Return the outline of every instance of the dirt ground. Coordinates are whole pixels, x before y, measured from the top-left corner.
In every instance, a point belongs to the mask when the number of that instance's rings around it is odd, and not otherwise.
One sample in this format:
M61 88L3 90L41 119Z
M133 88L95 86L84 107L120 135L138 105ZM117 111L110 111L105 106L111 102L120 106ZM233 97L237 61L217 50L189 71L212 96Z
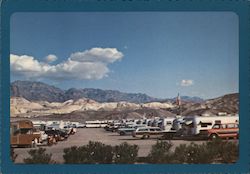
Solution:
M78 128L76 134L70 136L67 140L58 142L56 145L50 146L43 146L41 147L46 148L46 152L52 154L52 159L56 161L58 163L63 163L64 161L63 156L63 152L64 148L70 147L73 146L80 146L88 144L89 141L98 141L108 145L118 145L124 142L126 142L130 144L135 144L139 146L139 149L138 156L147 156L150 151L152 145L156 144L157 139L136 139L131 136L132 135L124 136L120 136L118 133L114 132L108 132L106 131L102 128ZM18 155L15 162L18 163L23 163L23 159L29 157L28 151L32 148L16 148L15 147L14 152ZM173 147L171 148L173 149L181 144L188 144L192 142L193 141L179 140L172 140ZM204 142L205 141L195 141L195 143L200 144Z

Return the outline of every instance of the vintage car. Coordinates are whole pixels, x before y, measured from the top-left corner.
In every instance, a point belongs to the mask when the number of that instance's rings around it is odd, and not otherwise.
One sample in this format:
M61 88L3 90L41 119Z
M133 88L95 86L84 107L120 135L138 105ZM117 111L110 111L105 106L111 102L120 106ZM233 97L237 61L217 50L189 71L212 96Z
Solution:
M221 139L238 138L239 136L239 127L237 123L228 123L226 124L215 124L212 128L212 129L205 130L201 130L199 136L205 138L212 139L223 138Z
M49 137L53 137L56 141L60 141L64 140L68 138L68 134L66 132L59 130L46 130L45 132Z
M139 127L141 128L137 128L134 132L133 130L132 136L135 137L143 139L156 138L161 138L164 134L165 131L163 131L158 127Z
M11 146L26 146L31 147L36 144L40 143L41 139L41 134L35 134L34 131L33 123L31 121L27 120L20 120L22 121L11 122L11 125L10 130L11 136L10 141L11 139Z
M133 131L134 131L138 128L141 127L145 127L145 125L130 125L124 128L120 128L117 130L118 134L123 135L132 135Z

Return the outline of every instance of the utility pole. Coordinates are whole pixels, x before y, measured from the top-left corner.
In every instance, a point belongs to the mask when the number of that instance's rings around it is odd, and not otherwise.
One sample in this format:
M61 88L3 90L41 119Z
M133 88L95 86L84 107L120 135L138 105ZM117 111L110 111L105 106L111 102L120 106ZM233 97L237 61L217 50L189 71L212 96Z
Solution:
M181 115L182 114L181 109L181 98L179 92L178 95L176 99L176 102L178 106L179 111L179 115Z

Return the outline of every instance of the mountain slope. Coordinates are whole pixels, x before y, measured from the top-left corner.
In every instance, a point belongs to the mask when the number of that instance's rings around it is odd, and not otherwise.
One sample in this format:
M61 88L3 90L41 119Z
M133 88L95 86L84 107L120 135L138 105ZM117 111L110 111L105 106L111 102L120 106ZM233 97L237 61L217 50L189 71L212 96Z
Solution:
M119 102L124 101L134 103L139 103L160 102L174 102L177 98L167 99L160 99L152 97L142 93L126 93L115 90L106 90L90 88L80 89L71 88L66 91L51 85L46 84L41 82L23 81L16 81L11 83L11 97L22 97L30 101L36 101L59 102L63 102L69 100L76 100L82 98L88 98L94 100L98 102ZM202 102L203 99L196 97L181 96L182 101L189 102Z
M237 93L233 93L235 94L228 94L217 98L206 100L205 102L199 103L186 103L181 106L181 109L178 109L174 111L174 112L179 114L181 111L181 114L186 115L210 115L217 114L220 112L225 112L230 114L234 114L239 112L239 94Z
M11 96L18 97L22 97L30 101L40 101L57 102L61 102L65 101L64 92L64 91L60 89L53 86L51 86L41 82L19 81L16 81L12 83L11 84Z
M59 102L63 102L71 99L76 100L82 98L87 98L100 102L116 102L125 101L135 103L145 103L155 101L159 101L159 99L151 97L145 94L139 93L124 93L119 91L113 90L105 90L89 88L82 89L78 89L72 88L68 90L65 91L58 88L41 82L21 81L16 81L11 83L11 96L14 97L22 97L30 101L38 101Z

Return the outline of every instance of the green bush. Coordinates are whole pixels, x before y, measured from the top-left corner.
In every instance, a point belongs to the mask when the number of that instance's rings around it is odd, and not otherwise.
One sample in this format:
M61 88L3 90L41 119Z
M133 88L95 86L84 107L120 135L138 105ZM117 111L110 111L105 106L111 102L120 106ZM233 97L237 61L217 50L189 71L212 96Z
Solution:
M137 145L129 145L129 144L125 142L126 143L123 143L119 145L114 147L114 161L115 163L132 164L136 162L139 148Z
M113 146L102 144L104 143L96 142L92 142L90 141L88 145L86 147L87 152L87 156L89 160L90 163L112 163L113 156L112 147Z
M174 162L177 163L228 163L232 163L236 161L238 157L238 146L236 143L227 141L223 141L218 139L218 140L209 141L200 145L193 143L193 142L189 145L181 144L180 146L176 147L174 154Z
M74 146L69 148L64 149L64 153L63 158L64 156L65 163L73 163L77 164L82 163L87 163L91 164L104 163L102 164L112 163L113 156L112 147L113 146L103 144L103 143L98 142L94 142L90 141L88 145L83 146L79 147Z
M227 141L223 141L219 139L218 140L210 141L212 142L207 142L206 146L207 146L208 151L212 154L213 154L214 159L213 160L214 162L225 163L232 163L237 161L239 153L238 144L234 142Z
M33 149L28 152L31 157L29 158L24 159L24 163L29 164L48 164L55 163L53 162L55 161L51 160L52 154L47 154L45 153L46 149L42 148L38 148L40 149Z
M173 160L173 155L170 151L171 147L172 147L172 143L169 141L156 141L158 142L154 145L153 145L151 150L148 156L148 159L150 163L171 163Z
M203 144L199 145L192 142L190 145L182 144L175 148L174 155L174 163L197 163L195 164L204 163L211 163L213 160L213 154L211 154L207 148L206 144Z

